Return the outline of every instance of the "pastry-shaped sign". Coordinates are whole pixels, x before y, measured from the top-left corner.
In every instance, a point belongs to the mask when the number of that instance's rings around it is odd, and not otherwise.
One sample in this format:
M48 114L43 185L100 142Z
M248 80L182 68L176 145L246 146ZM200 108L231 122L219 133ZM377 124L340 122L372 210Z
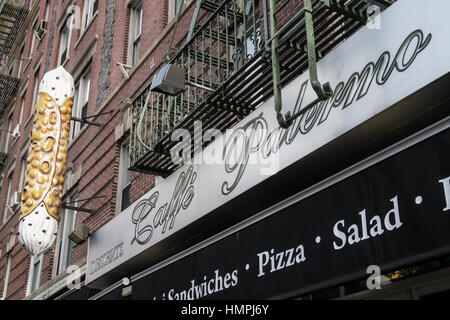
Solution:
M45 74L40 84L39 95L36 103L34 123L30 139L30 147L28 155L24 188L22 194L21 213L18 236L20 242L25 249L35 256L39 255L51 249L56 239L61 212L64 178L67 158L74 90L74 82L72 77L62 66Z

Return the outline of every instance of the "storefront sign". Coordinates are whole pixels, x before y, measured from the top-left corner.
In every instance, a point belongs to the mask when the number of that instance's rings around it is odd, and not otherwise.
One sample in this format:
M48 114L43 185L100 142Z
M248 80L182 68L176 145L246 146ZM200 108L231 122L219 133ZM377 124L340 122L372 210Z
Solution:
M382 112L450 71L450 60L447 55L450 48L450 21L445 15L450 9L450 2L443 0L430 1L425 8L420 0L397 1L381 15L383 25L380 30L370 30L364 27L319 62L319 78L330 82L335 94L328 100L319 104L299 118L286 131L279 128L275 115L273 98L267 101L252 114L241 121L233 132L210 144L201 154L204 159L211 159L218 154L224 156L225 163L202 163L186 164L146 194L90 237L88 257L87 284L91 282L143 252L246 191L263 182L271 175L289 166ZM396 212L399 199L394 196L385 200L395 212L386 216L388 212L362 213L358 216L369 224L361 223L358 228L364 230L360 237L365 239L375 234L401 228ZM284 109L289 110L300 109L316 97L308 81L308 74L304 73L283 89ZM338 222L336 229L336 247L346 248L357 240L353 232L347 233L347 221ZM121 243L120 254L114 254L99 266L98 260ZM298 245L292 244L292 255L300 261ZM376 220L377 226L371 225L372 218ZM374 214L379 215L380 224ZM289 257L290 249L284 254ZM292 258L284 263L291 264ZM273 257L269 253L268 262Z
M450 253L450 156L448 149L450 142L450 128L355 174L290 205L255 223L216 242L133 282L133 299L163 299L167 300L206 299L261 299L296 296L353 280L369 278L368 267L373 266L380 267L382 271L390 271L395 268ZM120 299L121 287L103 297L107 299Z

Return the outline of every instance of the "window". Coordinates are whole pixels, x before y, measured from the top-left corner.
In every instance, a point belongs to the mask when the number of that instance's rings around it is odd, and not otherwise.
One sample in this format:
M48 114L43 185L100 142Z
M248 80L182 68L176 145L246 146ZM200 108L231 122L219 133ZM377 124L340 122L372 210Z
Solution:
M48 21L49 15L50 5L50 1L48 0L46 0L46 7L45 16L45 20Z
M7 187L6 202L3 219L3 225L7 221L9 214L12 209L9 207L11 194L12 189L13 177L13 171L11 171L7 179Z
M59 64L62 65L67 59L69 55L70 46L71 38L71 27L65 26L61 33L60 51L59 58Z
M23 44L20 50L20 57L18 70L18 74L17 78L20 78L22 70L23 63L24 59L24 56L25 44Z
M75 227L77 211L70 209L64 209L63 207L62 211L60 225L60 232L59 230L60 237L57 245L58 247L58 254L56 270L56 275L60 274L65 271L71 265L72 259L73 241L68 238L68 237L74 229ZM73 195L65 199L64 203L66 203L70 206L76 206L76 202L77 200L76 196Z
M85 0L85 2L83 14L83 20L84 22L83 29L87 28L87 27L91 21L94 15L98 9L98 0Z
M90 81L91 79L90 70L83 74L79 81L75 86L74 99L73 111L72 113L74 118L83 118L87 116L90 88ZM76 121L73 126L71 138L75 138L79 132L84 126L84 124Z
M23 116L24 109L25 105L25 98L24 94L21 98L21 107L20 111L19 124L22 124Z
M9 132L4 132L6 139L5 137L5 142L4 149L5 153L9 153L10 141L11 133L13 129L13 118L12 120L13 114L11 114L8 119L8 127L6 130Z
M26 152L25 154L21 159L21 166L20 177L19 186L19 190L21 193L23 189L26 172L27 166L27 159Z
M181 7L185 2L186 4L186 0L170 0L169 3L169 16L168 14L169 21L170 21L176 17Z
M137 63L140 53L140 43L142 28L142 15L143 11L142 8L142 4L138 5L138 6L131 8L130 15L130 31L129 38L131 58L129 62L130 65L133 66Z
M32 58L36 44L36 38L37 38L35 30L36 30L38 23L38 18L37 15L33 24L31 32L32 32L31 38L31 42L29 58L30 59Z
M31 294L39 288L40 284L41 277L42 261L42 255L41 255L37 257L32 256L30 262L29 276L28 283L27 292L27 296Z
M10 272L11 266L12 254L8 254L7 257L8 257L7 264L6 274L4 280L4 286L3 290L2 299L0 300L5 300L6 298L8 286Z
M33 95L31 110L30 117L33 117L35 110L35 106L37 102L37 99L39 91L39 87L40 83L39 84L39 79L40 67L36 72L34 76L34 80Z
M131 175L131 173L128 169L129 165L129 146L126 142L121 146L120 163L119 178L119 183L118 204L119 211L121 212L128 208L130 204Z

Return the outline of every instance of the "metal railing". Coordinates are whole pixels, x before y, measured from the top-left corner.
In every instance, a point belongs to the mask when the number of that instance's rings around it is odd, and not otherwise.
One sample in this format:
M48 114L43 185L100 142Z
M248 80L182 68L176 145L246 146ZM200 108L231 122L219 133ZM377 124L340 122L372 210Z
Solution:
M20 65L20 60L11 55L11 50L24 23L28 14L28 9L23 8L25 1L21 0L2 0L0 3L0 81L0 116L8 106L15 94L20 81L19 79L13 76L11 71L16 71L18 62Z
M269 0L225 0L218 3L210 1L201 1L201 6L210 15L203 15L201 26L196 26L186 44L172 56L170 63L184 68L186 73L185 90L180 96L173 97L150 91L150 85L132 102L132 122L130 136L130 158L131 170L166 176L181 165L171 161L170 150L179 142L170 140L174 129L182 128L194 132L194 121L202 121L203 131L213 128L225 131L254 110L270 97L275 96L276 111L281 126L287 126L297 115L282 114L281 88L295 77L309 69L311 81L318 94L318 101L327 97L332 89L321 85L317 78L316 62L361 27L367 21L367 8L376 3L382 10L391 4L388 0L285 0L281 1Z
M0 3L0 54L9 54L12 47L25 21L28 14L28 10L24 6L25 0L2 0Z

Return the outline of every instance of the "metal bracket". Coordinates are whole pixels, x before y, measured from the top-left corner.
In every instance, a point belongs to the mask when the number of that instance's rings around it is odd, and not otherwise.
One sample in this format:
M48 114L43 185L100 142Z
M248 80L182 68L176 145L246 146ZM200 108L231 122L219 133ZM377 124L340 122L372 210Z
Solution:
M74 206L74 204L76 204L82 201L84 201L83 205L82 206L84 205L91 200L96 199L105 198L108 196L95 196L97 197L93 197L85 199L77 200L75 201L62 204L62 208L77 211L82 212L86 212L90 214L94 214L95 212L94 210L81 207Z
M127 71L128 70L130 70L134 67L118 62L115 63L120 67L122 73L127 80L128 78L129 80L130 76Z
M271 26L272 46L273 79L275 108L277 115L277 120L281 128L287 128L292 124L294 120L317 103L325 100L332 96L333 91L328 81L322 86L318 78L317 69L317 61L315 39L314 33L312 0L304 0L305 12L305 22L307 43L308 61L309 65L310 81L313 88L317 95L317 99L295 114L293 115L289 112L284 115L281 113L282 107L280 64L278 52L278 41L276 15L276 0L270 0L270 20Z
M7 133L13 136L14 137L18 136L17 135L16 132L9 131L0 129L0 133L1 132Z
M87 116L83 118L72 117L71 119L72 121L79 122L84 124L91 125L99 127L103 126L104 124L99 123L90 121L89 119L95 118L100 116L112 113L112 111L107 111L109 112L106 112L91 116Z

